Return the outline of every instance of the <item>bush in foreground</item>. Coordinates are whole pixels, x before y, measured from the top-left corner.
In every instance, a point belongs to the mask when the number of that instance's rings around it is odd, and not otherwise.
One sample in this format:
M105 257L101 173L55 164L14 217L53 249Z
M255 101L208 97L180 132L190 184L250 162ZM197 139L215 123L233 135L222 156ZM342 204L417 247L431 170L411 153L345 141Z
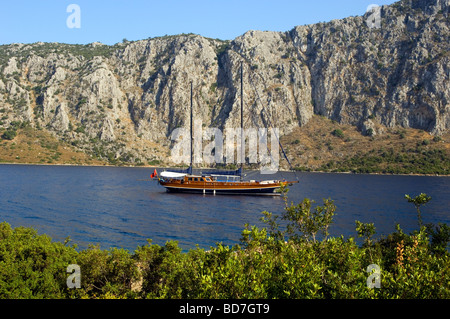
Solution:
M168 242L163 246L151 244L139 247L132 253L126 250L114 248L102 250L95 246L78 252L75 246L52 242L48 236L38 234L32 229L20 227L13 230L7 223L0 223L0 298L243 298L450 298L450 261L448 249L450 228L444 224L423 226L411 234L405 234L398 224L395 232L384 238L374 240L375 226L356 221L356 232L363 240L363 244L358 245L353 237L328 238L327 228L332 223L335 207L331 200L324 200L322 207L307 199L297 205L289 204L285 195L285 214L276 217L265 211L263 219L267 224L267 229L246 225L242 233L241 244L231 247L218 244L207 251L198 247L183 253L176 242ZM69 275L66 269L69 264L79 264L81 272L81 288L68 289L66 280ZM374 264L380 270L379 288L368 288L374 274L367 269ZM279 219L286 221L286 226L280 227Z

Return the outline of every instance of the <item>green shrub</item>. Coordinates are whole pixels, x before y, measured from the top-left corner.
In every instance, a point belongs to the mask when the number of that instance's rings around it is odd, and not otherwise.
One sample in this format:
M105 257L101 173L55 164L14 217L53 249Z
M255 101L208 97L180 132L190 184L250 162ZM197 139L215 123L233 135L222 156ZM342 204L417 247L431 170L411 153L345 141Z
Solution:
M353 237L329 237L327 232L336 208L331 200L324 200L323 205L314 206L314 201L305 198L299 205L289 204L287 198L287 188L282 188L285 210L280 216L265 211L263 219L267 228L245 225L239 245L229 246L219 244L207 250L198 248L183 252L176 242L168 242L163 246L151 244L139 247L132 253L126 250L114 248L103 250L93 246L79 252L74 247L52 242L48 236L38 234L32 229L20 227L13 229L6 223L0 223L0 298L151 298L218 299L325 298L329 299L348 298L386 298L391 299L404 298L439 299L450 298L450 255L448 249L450 238L450 228L444 224L423 226L409 235L404 233L398 224L394 233L375 241L375 224L356 222L356 233L365 240L360 246ZM81 289L68 289L66 282L67 274L66 267L70 264L79 264L81 272ZM380 288L368 288L368 265L377 265L380 270ZM410 200L416 205L423 205L428 197L420 195Z
M331 134L335 136L340 138L344 138L344 134L342 130L340 129L336 129L334 130L333 130Z
M17 131L15 129L11 129L11 128L7 130L2 134L2 138L6 140L13 140L17 135Z
M8 224L4 222L0 224L0 298L66 298L66 292L67 266L76 262L76 252L75 248L66 246L61 243L52 243L50 237L43 235L38 235L36 231L30 228L19 227L14 229Z
M82 281L83 293L92 296L112 295L118 297L132 297L133 293L131 289L133 282L138 281L139 277L138 269L135 261L127 250L115 248L107 250L102 250L97 246L92 246L87 249L82 251L78 255L77 262L82 272Z

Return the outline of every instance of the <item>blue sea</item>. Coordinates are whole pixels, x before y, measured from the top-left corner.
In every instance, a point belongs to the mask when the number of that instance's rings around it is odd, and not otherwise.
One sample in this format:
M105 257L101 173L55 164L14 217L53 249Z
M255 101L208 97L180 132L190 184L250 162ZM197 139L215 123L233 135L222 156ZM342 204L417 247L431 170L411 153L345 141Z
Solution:
M281 215L285 204L280 196L249 196L184 194L168 193L157 182L148 180L154 168L17 165L2 164L0 168L0 222L6 221L13 227L23 226L35 228L39 234L46 234L56 241L64 241L67 237L82 250L91 244L98 245L103 249L113 247L124 248L133 251L139 246L146 245L149 238L156 244L163 245L168 241L177 241L184 251L198 247L206 249L220 242L226 245L238 244L245 224L264 226L260 219L264 210ZM274 175L260 176L258 171L249 171L247 179L268 179L281 178L300 182L291 186L288 193L289 201L297 204L307 197L322 205L324 197L332 199L338 208L330 230L331 236L357 237L354 220L375 224L378 238L393 232L398 222L405 233L418 229L417 213L413 205L404 198L405 194L415 196L423 192L431 196L432 200L421 208L424 223L450 223L450 177L347 174L292 172L280 172Z

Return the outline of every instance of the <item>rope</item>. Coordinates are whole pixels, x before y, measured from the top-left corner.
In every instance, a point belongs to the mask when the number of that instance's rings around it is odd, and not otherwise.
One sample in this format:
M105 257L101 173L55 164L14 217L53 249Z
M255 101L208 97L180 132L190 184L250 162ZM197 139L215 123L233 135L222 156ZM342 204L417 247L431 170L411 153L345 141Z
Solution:
M267 119L265 119L262 115L262 120L265 124L269 124L270 127L273 128L271 117L268 113L269 113L266 108L259 95L255 85L252 80L251 76L250 75L248 76L250 84L253 86L255 94L257 98L260 102L262 107L262 113L265 113ZM296 170L293 169L292 165L287 156L284 149L278 136L273 129L272 133L274 133L283 154L283 155L288 163L291 171L293 171L295 176L298 181L299 179ZM268 149L270 155L272 160L273 160L272 156L269 150ZM254 73L261 76L262 77L259 73ZM268 148L267 145L266 143L266 147ZM265 121L269 122L270 123L266 123L267 122Z

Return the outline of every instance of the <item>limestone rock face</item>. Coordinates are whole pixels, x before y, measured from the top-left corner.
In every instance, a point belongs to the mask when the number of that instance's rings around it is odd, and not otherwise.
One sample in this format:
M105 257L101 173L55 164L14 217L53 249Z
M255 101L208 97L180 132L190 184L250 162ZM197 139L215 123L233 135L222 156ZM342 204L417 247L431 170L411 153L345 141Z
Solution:
M112 46L100 44L76 45L51 43L15 44L0 46L0 107L3 119L0 127L7 128L11 120L21 120L50 131L55 135L101 157L126 159L132 162L166 158L171 143L170 136L175 128L190 126L190 85L192 81L194 117L205 127L219 128L240 127L240 66L243 65L244 127L278 128L281 134L288 134L295 128L306 124L313 114L319 114L339 122L358 126L363 134L382 134L382 127L415 127L438 135L450 128L450 63L449 0L405 0L378 9L378 26L370 26L371 13L312 25L298 26L287 32L249 31L230 42L189 34L153 38L132 42L125 41Z
M314 103L314 112L344 123L359 125L370 116L374 116L384 125L389 127L398 126L418 128L438 134L449 128L449 49L449 28L449 1L402 1L380 9L380 28L368 28L364 22L368 15L340 20L335 20L328 23L294 28L291 32L294 43L300 52L305 52L312 80L312 99Z

